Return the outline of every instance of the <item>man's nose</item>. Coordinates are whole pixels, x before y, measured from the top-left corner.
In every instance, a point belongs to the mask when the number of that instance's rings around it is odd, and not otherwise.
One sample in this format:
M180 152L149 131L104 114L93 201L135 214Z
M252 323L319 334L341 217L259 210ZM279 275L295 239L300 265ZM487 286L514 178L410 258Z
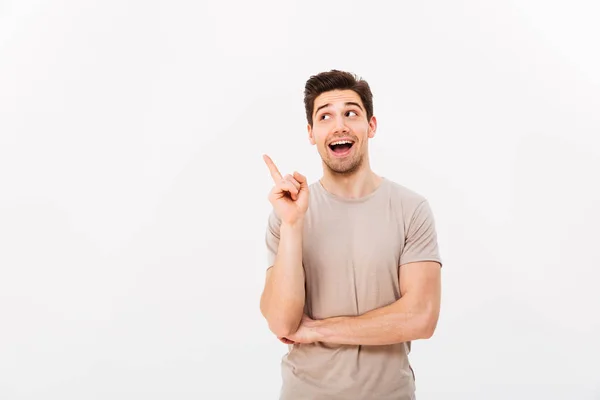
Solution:
M335 132L347 132L348 130L347 126L346 126L344 118L342 116L338 116L336 119L335 128Z

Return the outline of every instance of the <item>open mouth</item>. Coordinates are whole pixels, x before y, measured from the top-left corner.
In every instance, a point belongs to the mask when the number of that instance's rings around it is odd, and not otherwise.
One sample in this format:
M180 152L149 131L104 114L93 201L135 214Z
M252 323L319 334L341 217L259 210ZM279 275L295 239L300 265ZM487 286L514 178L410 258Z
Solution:
M336 141L329 144L329 147L334 154L339 155L344 155L348 153L354 144L354 142L349 140L339 140L341 141Z

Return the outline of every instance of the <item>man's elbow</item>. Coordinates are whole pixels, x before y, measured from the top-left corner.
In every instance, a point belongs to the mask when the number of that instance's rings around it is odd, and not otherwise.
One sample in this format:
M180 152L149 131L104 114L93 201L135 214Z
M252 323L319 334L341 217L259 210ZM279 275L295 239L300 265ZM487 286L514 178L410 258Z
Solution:
M435 327L426 327L422 332L420 339L428 339L432 338L435 332Z
M430 314L424 318L419 331L420 332L419 339L430 339L434 334L437 326L438 316L435 314Z
M290 323L287 321L272 321L274 322L269 321L268 325L271 332L278 337L288 337L295 333L299 326L299 322L298 324Z
M261 313L267 322L269 330L278 337L286 337L296 332L300 324L302 316L302 308L297 305L298 313L289 309L282 309L274 310L263 303L261 306ZM292 317L290 316L297 314L297 317Z

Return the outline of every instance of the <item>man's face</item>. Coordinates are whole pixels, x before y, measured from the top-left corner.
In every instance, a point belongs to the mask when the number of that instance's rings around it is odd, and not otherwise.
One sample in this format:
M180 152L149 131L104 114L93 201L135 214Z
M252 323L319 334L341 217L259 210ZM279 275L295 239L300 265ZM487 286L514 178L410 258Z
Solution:
M311 144L316 145L322 160L331 171L341 174L351 174L359 169L368 153L368 139L375 135L376 125L376 118L372 116L370 122L367 118L367 114L359 95L351 90L334 90L320 95L315 99L313 113L313 126L308 125L308 131Z

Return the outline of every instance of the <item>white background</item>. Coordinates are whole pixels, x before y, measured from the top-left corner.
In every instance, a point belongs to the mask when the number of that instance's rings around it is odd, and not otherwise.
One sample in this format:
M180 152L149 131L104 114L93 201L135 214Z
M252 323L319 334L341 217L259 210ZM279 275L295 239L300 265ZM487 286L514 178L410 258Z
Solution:
M599 227L600 223L600 98L599 7L595 1L438 1L416 2L250 2L38 0L0 2L0 399L277 399L280 382L279 362L286 349L269 331L258 310L267 260L264 234L270 206L266 198L272 182L260 154L269 153L284 173L297 169L314 182L322 172L319 156L307 139L302 94L308 76L334 67L355 72L371 83L379 129L370 146L373 170L427 196L435 213L444 263L442 313L434 338L414 343L411 361L417 373L418 399L600 399Z

